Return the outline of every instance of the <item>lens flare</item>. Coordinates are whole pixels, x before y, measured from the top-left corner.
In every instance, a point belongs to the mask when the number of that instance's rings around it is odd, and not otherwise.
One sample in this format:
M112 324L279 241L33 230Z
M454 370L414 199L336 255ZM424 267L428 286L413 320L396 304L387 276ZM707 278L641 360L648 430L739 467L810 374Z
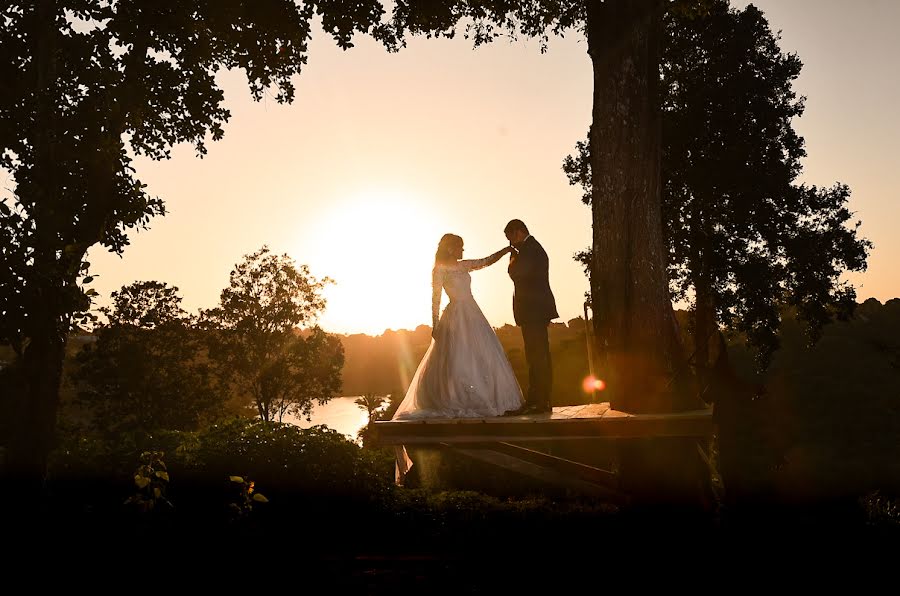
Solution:
M606 387L606 383L602 379L598 379L593 376L589 376L584 379L583 384L583 390L587 393L591 393L594 391L603 391Z

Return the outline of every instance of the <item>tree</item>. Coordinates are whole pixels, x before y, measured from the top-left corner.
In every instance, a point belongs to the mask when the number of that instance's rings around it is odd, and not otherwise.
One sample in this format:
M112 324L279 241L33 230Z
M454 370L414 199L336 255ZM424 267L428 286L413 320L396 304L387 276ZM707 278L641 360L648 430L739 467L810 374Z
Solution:
M259 417L265 421L280 420L287 411L309 417L314 400L323 405L340 390L344 353L339 337L326 333L316 325L301 334L297 326L312 322L326 306L321 291L330 279L318 280L311 276L306 265L297 267L288 255L273 255L265 245L235 266L230 275L230 286L222 291L218 307L202 314L211 335L210 356L217 364L222 378L231 381L255 406Z
M368 392L355 400L354 403L367 412L367 416L368 424L359 429L357 436L365 448L370 442L370 433L372 429L372 423L380 417L386 406L390 406L390 399L386 396L378 396L372 392Z
M206 357L204 340L180 306L181 299L177 294L178 288L154 281L133 283L112 294L113 309L103 309L109 321L96 329L96 341L85 346L77 357L78 366L74 376L79 385L79 398L88 408L92 415L94 426L103 432L112 433L138 429L149 431L160 429L183 430L198 430L203 422L210 420L223 413L225 399L212 374Z
M356 399L354 403L367 412L368 419L370 422L376 419L377 416L382 408L388 401L386 397L377 395L370 392Z
M377 0L354 2L274 0L222 0L214 2L153 2L145 0L41 0L5 4L0 10L0 74L5 82L0 91L0 165L14 177L13 197L0 203L0 342L12 345L18 353L25 381L15 435L11 440L6 475L22 490L39 491L48 454L53 445L65 342L74 317L90 307L89 277L84 255L96 243L122 255L131 229L146 227L152 217L164 214L163 201L149 194L131 166L131 154L166 159L173 144L189 141L203 156L207 139L219 140L229 116L215 78L217 70L239 68L246 73L253 98L258 100L270 86L278 102L290 102L295 94L291 79L305 64L313 16L320 16L323 29L344 49L351 47L351 36L357 32L378 34L377 23L383 11Z
M764 368L777 348L781 307L792 306L806 323L811 340L817 338L823 325L834 317L847 317L855 304L854 287L839 280L842 272L864 270L869 241L856 238L857 227L847 228L849 188L839 183L827 189L795 184L805 152L803 139L794 132L791 119L803 113L803 101L791 88L803 65L795 54L783 54L761 11L751 5L742 10L731 9L727 0L716 0L701 18L674 12L666 16L661 76L663 209L668 255L668 275L673 294L681 300L692 296L691 328L695 341L694 363L704 386L714 359L720 325L744 334L757 352L759 365ZM577 143L577 156L567 158L563 165L571 183L590 189L592 177L588 143ZM588 204L592 197L586 191L583 200Z

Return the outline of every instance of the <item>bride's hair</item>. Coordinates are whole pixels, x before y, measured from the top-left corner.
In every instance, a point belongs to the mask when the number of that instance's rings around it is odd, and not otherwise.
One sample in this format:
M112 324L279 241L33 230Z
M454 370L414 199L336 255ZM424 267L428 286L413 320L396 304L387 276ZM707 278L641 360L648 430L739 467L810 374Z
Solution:
M439 242L435 256L435 264L450 263L455 262L456 258L454 252L454 248L462 244L463 240L459 235L448 233L442 236Z

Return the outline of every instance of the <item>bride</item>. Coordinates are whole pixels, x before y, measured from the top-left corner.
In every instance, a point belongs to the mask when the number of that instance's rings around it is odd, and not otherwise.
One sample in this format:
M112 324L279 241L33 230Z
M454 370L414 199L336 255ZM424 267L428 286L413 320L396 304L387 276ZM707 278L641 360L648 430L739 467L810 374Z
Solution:
M462 260L463 238L453 234L444 234L438 245L432 277L433 290L432 299L433 340L419 365L406 394L394 416L394 420L429 418L464 418L500 416L507 412L520 409L523 401L521 389L499 340L472 295L470 272L489 266L514 249L509 246L483 259ZM438 321L438 317L442 288L451 300Z
M430 418L471 418L500 416L507 412L520 409L523 401L522 393L505 353L495 333L472 296L470 271L489 266L514 249L509 246L483 259L462 260L463 239L455 234L445 234L439 242L432 274L432 341L417 369L406 394L392 419L403 420ZM413 463L404 447L395 447L396 462L396 483L401 484ZM441 291L446 291L450 301L438 321Z

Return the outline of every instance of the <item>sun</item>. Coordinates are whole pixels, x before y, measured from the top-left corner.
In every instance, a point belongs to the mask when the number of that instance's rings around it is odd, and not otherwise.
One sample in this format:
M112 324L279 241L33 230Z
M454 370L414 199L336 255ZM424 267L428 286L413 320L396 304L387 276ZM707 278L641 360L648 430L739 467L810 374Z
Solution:
M430 324L431 280L434 252L441 234L441 219L436 213L430 213L423 199L396 192L365 192L331 206L315 224L314 236L315 270L336 281L325 290L327 307L319 322L327 330L331 332L380 334L387 329L412 329L421 324Z

